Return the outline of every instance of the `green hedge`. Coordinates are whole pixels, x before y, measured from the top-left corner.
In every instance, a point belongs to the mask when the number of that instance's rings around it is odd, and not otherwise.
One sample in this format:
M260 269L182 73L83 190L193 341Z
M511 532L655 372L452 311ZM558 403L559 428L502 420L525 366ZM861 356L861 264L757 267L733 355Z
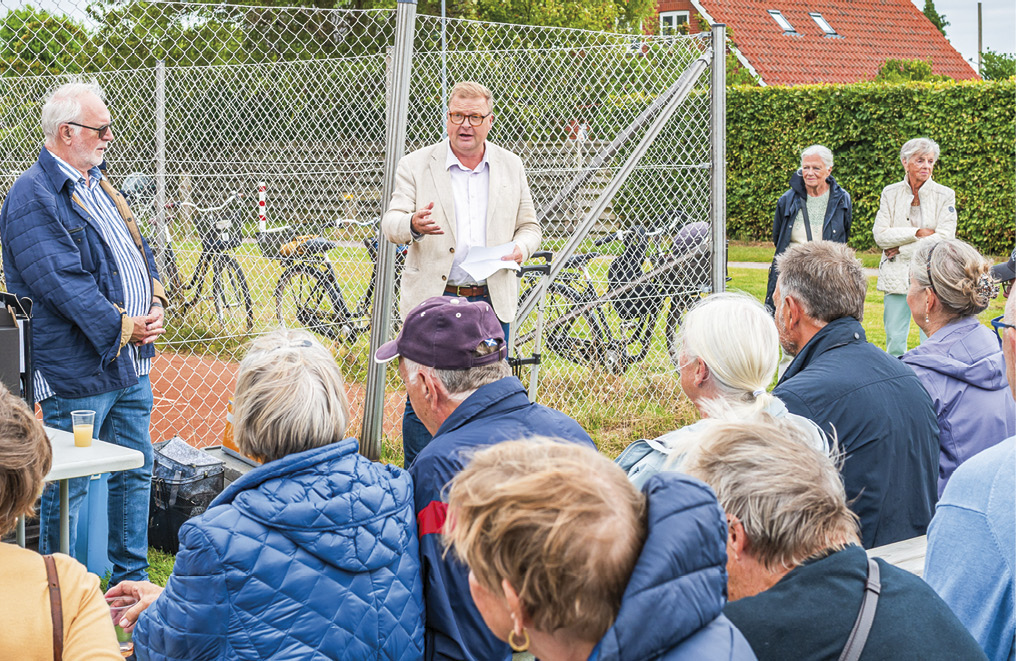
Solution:
M792 87L730 87L727 98L727 176L728 234L733 237L771 241L773 215L778 197L788 188L789 175L799 167L799 152L814 142L830 147L836 160L832 175L851 195L854 210L850 244L859 249L873 246L871 228L878 209L881 191L887 185L903 179L899 151L905 140L925 135L939 143L942 152L933 179L956 190L959 221L957 235L988 254L1006 254L1013 248L1016 211L1014 152L1016 145L1016 80L888 84L813 85Z

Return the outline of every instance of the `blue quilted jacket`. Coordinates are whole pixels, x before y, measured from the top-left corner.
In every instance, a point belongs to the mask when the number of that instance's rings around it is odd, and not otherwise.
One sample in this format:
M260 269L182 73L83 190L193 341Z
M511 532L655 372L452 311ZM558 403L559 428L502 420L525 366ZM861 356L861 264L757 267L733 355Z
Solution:
M648 535L622 599L621 607L615 622L598 644L591 659L602 661L753 661L757 658L745 638L722 613L726 598L726 524L724 514L711 490L702 482L676 472L663 472L652 477L643 488L648 498Z
M4 273L9 291L34 300L32 346L34 367L40 371L58 396L75 398L99 394L132 386L138 382L132 361L120 354L121 323L124 294L121 279L116 273L116 261L112 250L105 242L95 220L72 200L74 182L62 171L52 155L43 147L36 163L20 176L10 190L0 211L0 233ZM147 243L143 241L144 254L152 278L158 280L154 259ZM139 355L143 358L155 356L154 343L139 347Z
M292 660L355 659L416 660L423 656L423 599L411 480L402 469L371 462L358 454L356 439L346 439L338 443L281 458L249 472L226 489L204 514L185 523L180 532L180 551L165 591L140 617L133 637L138 658L159 660L254 659Z

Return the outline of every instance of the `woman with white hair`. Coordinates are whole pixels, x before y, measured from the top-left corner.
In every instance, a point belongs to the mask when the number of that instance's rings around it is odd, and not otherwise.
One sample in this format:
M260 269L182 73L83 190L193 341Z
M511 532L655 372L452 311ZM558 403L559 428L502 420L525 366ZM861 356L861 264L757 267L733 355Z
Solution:
M281 330L256 339L240 365L235 394L234 439L241 452L264 463L229 485L202 514L180 528L180 549L165 591L147 582L120 582L107 595L130 594L141 601L119 623L133 635L138 657L151 660L256 659L420 659L423 655L423 599L411 479L401 468L372 462L357 454L357 440L344 437L350 416L341 375L330 352L306 331Z
M886 336L886 351L895 356L902 356L907 350L911 316L906 297L909 286L909 266L911 258L922 239L955 238L957 218L954 190L932 181L932 171L940 156L940 146L931 139L922 137L907 141L901 149L900 158L905 174L903 181L885 186L881 195L880 206L873 225L873 240L883 251L879 267L877 290L884 292L884 321ZM921 331L921 342L927 338Z
M825 452L830 441L817 425L806 418L790 413L782 401L767 392L779 364L779 335L773 319L756 299L746 294L726 292L707 297L686 313L677 337L677 361L681 387L704 419L651 440L640 440L628 446L616 460L637 487L685 454L702 428L717 419L756 420L787 419L800 428L809 445Z
M852 208L850 194L839 186L831 174L834 165L833 154L827 147L815 144L804 149L801 154L800 168L790 176L790 187L778 200L774 219L772 239L775 246L774 261L770 269L765 303L770 312L774 311L773 295L778 275L775 258L783 253L789 246L820 239L843 243L847 242L852 221Z

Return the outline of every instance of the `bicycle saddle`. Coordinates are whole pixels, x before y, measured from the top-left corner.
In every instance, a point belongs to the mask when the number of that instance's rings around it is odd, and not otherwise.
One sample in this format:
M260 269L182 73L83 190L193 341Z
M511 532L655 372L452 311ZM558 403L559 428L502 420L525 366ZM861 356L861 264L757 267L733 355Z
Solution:
M319 254L331 250L339 245L337 242L331 241L315 235L305 235L297 237L292 241L280 247L279 252L284 256L288 257Z
M594 252L577 254L576 254L568 258L565 262L563 268L570 269L581 269L585 267L588 262L600 256L600 253Z

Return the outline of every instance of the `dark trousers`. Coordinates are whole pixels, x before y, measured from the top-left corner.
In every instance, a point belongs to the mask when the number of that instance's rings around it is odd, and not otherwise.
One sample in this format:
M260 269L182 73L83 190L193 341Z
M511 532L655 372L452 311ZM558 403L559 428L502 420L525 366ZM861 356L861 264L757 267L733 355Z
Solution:
M407 396L403 419L402 437L404 456L404 468L409 468L415 458L427 445L433 438L413 409L412 405ZM489 296L466 297L470 302L483 301L490 303ZM509 335L509 324L500 322L507 343ZM454 295L446 292L445 296L451 297Z

